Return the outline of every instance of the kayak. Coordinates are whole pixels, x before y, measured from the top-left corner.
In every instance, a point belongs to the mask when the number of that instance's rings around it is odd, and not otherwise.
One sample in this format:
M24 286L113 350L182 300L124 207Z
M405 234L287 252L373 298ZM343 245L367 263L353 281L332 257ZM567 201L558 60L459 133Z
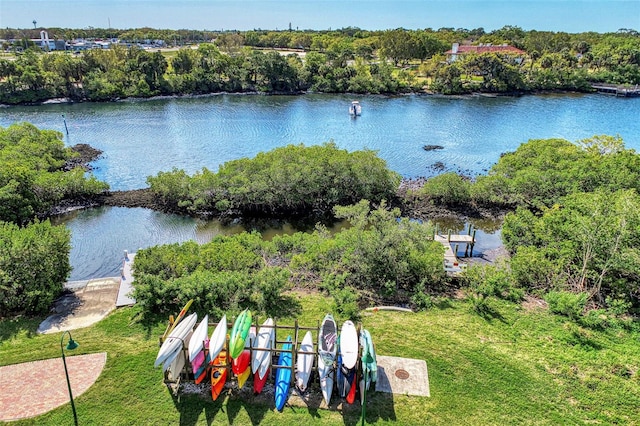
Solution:
M284 344L280 353L276 375L275 388L275 403L277 411L282 411L287 400L290 386L291 377L292 355L292 351L291 336L287 336L287 343Z

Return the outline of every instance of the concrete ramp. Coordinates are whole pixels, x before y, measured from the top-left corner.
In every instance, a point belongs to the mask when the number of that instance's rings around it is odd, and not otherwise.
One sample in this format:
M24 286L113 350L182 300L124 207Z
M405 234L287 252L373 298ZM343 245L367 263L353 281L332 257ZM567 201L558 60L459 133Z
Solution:
M422 360L377 355L378 375L378 380L375 387L376 391L397 394L412 395L417 396L430 397L430 391L427 366L426 361Z
M37 332L41 334L55 333L89 326L99 321L109 314L115 307L114 301L118 290L119 283L117 278L100 278L81 282L75 282L65 288L69 291L54 302L53 314L46 318L39 326Z
M116 307L129 306L133 305L137 302L130 296L133 289L132 284L133 280L132 269L135 256L135 253L128 254L130 253L125 252L123 263L121 270L120 284L116 301Z

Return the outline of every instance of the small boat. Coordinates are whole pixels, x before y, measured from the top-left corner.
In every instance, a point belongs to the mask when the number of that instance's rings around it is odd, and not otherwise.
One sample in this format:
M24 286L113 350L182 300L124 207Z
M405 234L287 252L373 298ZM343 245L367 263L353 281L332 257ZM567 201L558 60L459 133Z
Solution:
M263 376L260 376L259 370L254 373L254 377L253 388L255 394L260 394L266 382L269 375L269 368L268 368Z
M218 355L213 361L212 364L214 365L211 370L211 386L212 398L215 402L223 391L227 378L227 354L226 350L222 350Z
M280 353L276 375L275 390L275 403L277 411L282 411L287 400L290 386L291 374L292 352L291 336L288 336L285 344L284 344Z
M359 105L359 101L352 101L352 102L349 108L349 114L352 116L360 116L361 114L362 109L360 103Z
M255 339L255 327L251 327L248 338L245 341L245 348L239 357L232 360L232 372L236 375L238 384L238 388L241 389L251 373L251 369L250 365L251 363L250 342Z
M249 333L252 318L250 310L245 309L237 318L232 329L231 336L229 342L229 355L233 358L238 358L244 349L246 339Z

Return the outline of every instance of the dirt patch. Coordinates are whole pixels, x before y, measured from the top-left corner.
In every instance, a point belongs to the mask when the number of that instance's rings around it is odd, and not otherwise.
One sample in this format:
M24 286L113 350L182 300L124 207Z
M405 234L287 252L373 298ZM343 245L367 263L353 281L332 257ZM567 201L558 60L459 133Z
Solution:
M548 309L548 305L546 301L543 300L530 295L527 295L522 303L523 308L528 312L535 310L544 310Z

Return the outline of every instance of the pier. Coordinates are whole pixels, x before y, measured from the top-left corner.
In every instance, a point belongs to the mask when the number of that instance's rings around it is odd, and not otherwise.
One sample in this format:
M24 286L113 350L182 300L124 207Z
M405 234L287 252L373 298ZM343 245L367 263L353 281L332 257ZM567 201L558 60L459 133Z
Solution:
M470 226L467 234L453 234L449 229L446 235L439 233L437 227L434 236L434 241L440 242L445 247L444 260L444 268L447 273L453 275L457 275L463 271L463 267L458 258L458 248L460 244L465 244L464 257L473 256L473 250L476 240L475 241L476 230L471 226Z
M608 84L602 84L592 84L591 87L600 93L611 94L620 97L633 97L640 96L640 85L631 86Z

